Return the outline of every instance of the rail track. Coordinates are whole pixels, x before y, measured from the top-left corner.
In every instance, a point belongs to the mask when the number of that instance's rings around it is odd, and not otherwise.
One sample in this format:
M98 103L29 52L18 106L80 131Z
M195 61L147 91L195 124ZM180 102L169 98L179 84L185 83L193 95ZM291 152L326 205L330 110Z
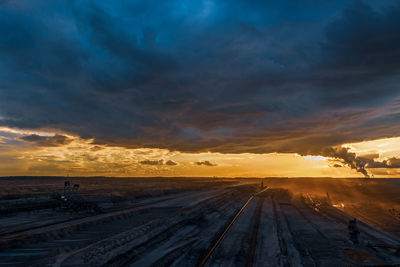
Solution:
M322 238L326 240L328 240L328 238L320 229L309 217L305 215L305 213L299 208L295 205L292 205L297 211L308 223L319 235Z
M264 192L270 188L266 186L266 188L252 195L235 214L232 219L231 219L223 230L213 242L206 252L199 260L196 265L196 267L200 267L205 266L213 254L214 252L224 239L227 234L229 230L236 221L240 215L254 198L256 196ZM257 212L256 217L256 222L251 241L250 248L250 252L248 258L248 265L252 263L254 257L254 253L256 242L257 237L258 227L260 223L260 217L262 209L262 202L260 202Z
M251 196L241 191L227 190L217 194L209 193L193 198L187 205L187 198L178 199L180 196L147 202L133 207L123 208L98 215L72 219L40 226L6 235L7 239L20 235L39 235L70 227L74 229L96 222L113 220L104 224L87 228L91 231L100 227L107 228L117 220L116 225L123 225L125 221L131 220L131 215L140 210L150 208L155 204L172 199L171 202L162 203L161 208L172 203L177 206L166 216L148 218L137 224L105 234L100 237L92 238L84 244L71 246L61 254L51 256L57 266L145 266L181 266L185 264L192 266L208 266L226 261L239 262L243 266L254 266L268 259L276 259L275 264L281 266L296 266L302 264L306 266L320 266L331 258L345 263L344 258L336 259L337 252L347 248L351 251L358 249L348 244L338 243L333 234L342 229L341 223L332 233L323 222L341 222L347 229L348 215L330 206L321 206L317 211L308 204L286 200L279 195L272 193L257 197L261 193L269 189L267 188ZM363 246L362 250L371 255L375 255L381 262L390 264L396 260L385 260L385 255L393 254L396 240L380 235L378 231L360 221L359 227L366 240L376 243L374 247ZM273 234L274 240L266 246L261 240ZM2 240L4 236L0 236L0 243L8 244L6 240ZM242 241L240 250L235 244ZM264 223L271 225L266 228Z
M166 242L187 226L195 224L200 221L205 211L207 213L211 212L218 207L224 207L230 203L226 201L233 191L230 190L222 194L210 197L191 206L181 208L179 212L171 215L172 216L152 222L145 226L140 226L130 230L106 238L88 246L58 257L56 266L63 266L64 262L69 261L68 258L76 258L83 255L83 257L90 260L84 264L90 264L98 266L128 266L139 261L150 251L157 248L161 244ZM190 242L183 241L189 247L183 246L177 247L165 256L161 257L157 262L170 262L183 251L187 250L193 242L191 239ZM96 258L102 258L97 262L90 262Z
M88 218L93 218L98 215L102 215L111 214L114 212L125 211L123 210L128 211L129 209L133 209L147 205L155 204L177 198L178 196L172 196L174 197L169 197L147 203L141 204L143 203L131 205L127 207L111 208L108 209L103 213L95 215L91 214L87 214L79 216L75 216L74 218L64 219L66 220L61 220L49 223L46 223L35 226L24 228L22 229L12 230L12 226L7 232L7 230L0 234L0 239L1 239L8 236L26 232L30 231L60 224L70 222L77 221L81 219Z
M30 238L44 234L48 234L66 229L75 229L81 226L88 225L92 223L99 222L128 215L134 212L149 208L153 205L166 200L159 200L151 203L135 205L135 206L127 208L120 208L114 209L102 214L82 216L65 220L55 222L27 228L25 229L12 231L7 233L0 236L0 249L11 245L15 245L21 242L25 239L29 237Z
M0 235L0 249L7 247L16 245L22 242L26 239L30 239L44 235L48 236L54 233L68 229L76 229L82 226L87 226L93 223L103 222L128 216L144 209L151 208L156 204L175 199L186 197L179 195L177 196L169 197L149 202L134 205L127 207L116 208L107 210L107 212L95 215L86 215L73 218L40 225L17 230L10 231ZM216 198L213 196L208 199Z
M281 255L284 255L282 256L287 257L287 247L284 239L282 233L283 230L282 227L281 219L278 213L277 209L277 205L274 199L271 199L272 204L273 208L274 218L275 224L277 228L277 233ZM284 264L284 266L288 266L288 264Z
M253 266L254 260L254 256L256 248L257 240L259 229L260 224L261 220L261 215L265 199L264 198L260 198L258 202L258 206L256 215L255 224L252 235L250 247L250 250L247 262L247 267L249 267Z
M223 231L219 236L213 243L205 254L199 261L196 265L196 267L201 267L205 265L215 250L219 245L225 237L227 233L239 216L251 201L253 200L254 196L251 196L245 203L236 213L230 221Z
M304 240L300 239L299 241L296 237L296 235L294 232L287 216L284 211L282 213L286 224L290 234L293 237L295 246L297 250L300 254L303 265L308 266L317 266L316 262L316 258L311 249ZM292 207L294 206L290 204L286 204L291 206Z

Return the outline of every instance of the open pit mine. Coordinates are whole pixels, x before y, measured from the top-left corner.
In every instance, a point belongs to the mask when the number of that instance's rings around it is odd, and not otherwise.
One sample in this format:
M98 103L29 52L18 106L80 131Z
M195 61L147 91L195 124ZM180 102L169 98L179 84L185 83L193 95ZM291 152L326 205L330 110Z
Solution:
M263 179L193 178L79 178L42 177L12 177L0 179L1 192L0 197L0 266L216 266L400 266L400 179L267 178Z

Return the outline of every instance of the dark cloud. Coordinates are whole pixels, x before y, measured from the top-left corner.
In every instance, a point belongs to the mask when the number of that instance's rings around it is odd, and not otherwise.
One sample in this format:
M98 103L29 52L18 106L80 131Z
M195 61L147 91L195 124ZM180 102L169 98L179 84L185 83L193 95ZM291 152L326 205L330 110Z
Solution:
M21 137L22 140L30 142L35 144L39 146L61 146L66 145L72 142L72 139L62 135L57 134L53 136L42 136L35 134L25 136Z
M319 153L317 154L322 155L328 157L339 159L345 164L351 168L356 170L362 174L366 177L369 177L369 175L365 168L366 163L364 158L358 157L357 158L356 154L348 151L348 148L338 147L334 147L330 148L326 148L324 149Z
M165 164L171 166L175 166L179 164L171 160L168 160L168 162L167 160Z
M212 162L205 160L207 161L203 161L195 162L195 164L201 166L201 165L213 167L213 166L217 166L217 165L216 163L212 163Z
M400 38L396 31L400 25L400 20L399 16L400 10L400 5L398 4L388 6L380 10L376 9L362 1L353 1L353 3L343 11L339 18L330 24L326 28L327 39L324 47L332 53L332 64L337 67L346 68L341 71L356 70L372 73L385 75L395 73L399 68L400 42Z
M372 154L368 154L362 155L362 157L370 160L375 160L373 159L379 158L379 154L378 153L374 153Z
M386 161L385 162L389 169L390 168L400 168L400 159L392 157L393 158L390 158Z
M366 167L369 168L400 168L400 159L393 157L391 158L390 158L381 162L377 162L372 160L368 160L366 164Z
M343 164L348 166L353 169L362 174L366 177L370 177L369 173L368 173L367 169L378 168L400 168L400 159L393 157L388 159L381 162L373 160L380 155L372 154L364 156L358 156L354 153L350 152L348 148L340 147L329 147L331 148L326 148L315 154L340 160ZM334 164L333 167L342 167L342 165Z
M148 165L162 165L164 164L164 160L160 159L162 160L146 160L140 161L141 164Z
M163 164L170 166L175 166L179 164L171 160L165 161L162 159L159 160L146 160L140 161L141 164L148 165L165 165Z
M334 164L333 167L338 168L344 167L342 165L338 164Z
M90 150L95 152L98 151L102 150L105 148L100 146L94 145L96 146L91 147Z
M207 151L227 153L251 152L256 153L281 152L340 156L348 165L361 172L363 164L351 155L333 148L344 143L395 136L400 132L400 93L398 88L400 64L400 5L398 1L340 1L336 4L308 2L305 6L298 1L261 2L238 1L233 5L227 1L210 1L214 4L206 7L202 2L162 1L144 1L127 3L123 1L33 1L0 1L0 125L28 129L54 129L86 138L94 138L94 143L130 147L164 148L192 152Z

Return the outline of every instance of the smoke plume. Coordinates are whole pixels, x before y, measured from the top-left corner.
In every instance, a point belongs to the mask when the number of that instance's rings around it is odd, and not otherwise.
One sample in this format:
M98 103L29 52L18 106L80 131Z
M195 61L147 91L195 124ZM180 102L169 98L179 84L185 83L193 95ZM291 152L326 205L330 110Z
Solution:
M361 173L366 177L370 177L366 168L400 168L400 159L393 157L381 162L373 160L380 156L377 154L361 156L357 156L354 152L349 152L349 149L344 147L330 147L322 150L321 154L322 156L334 158L340 160L344 164L356 170Z
M369 161L373 161L373 160L360 157L357 157L355 153L351 152L348 151L348 148L340 147L329 147L331 148L327 148L322 151L322 156L335 158L340 160L345 164L361 173L366 177L370 177L368 173L365 168L365 167L368 162Z

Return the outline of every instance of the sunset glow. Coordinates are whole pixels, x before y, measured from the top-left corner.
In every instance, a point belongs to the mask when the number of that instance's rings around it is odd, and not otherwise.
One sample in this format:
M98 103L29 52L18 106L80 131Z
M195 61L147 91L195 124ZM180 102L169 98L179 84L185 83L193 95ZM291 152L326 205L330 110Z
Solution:
M95 176L143 177L150 176L189 176L252 177L360 177L359 173L343 164L339 169L338 159L328 157L309 155L301 156L295 153L265 153L261 154L249 153L218 153L212 152L190 153L160 149L142 148L132 149L119 146L111 146L95 144L93 139L83 139L76 136L45 131L38 131L22 130L4 127L0 128L0 141L2 145L0 151L1 162L0 171L0 176L17 175L46 175ZM380 161L393 157L399 157L400 138L392 138L343 145L358 155L380 154L376 158ZM51 143L47 145L42 142L34 141L24 138L33 135L52 138L60 134L68 139L59 144ZM389 177L398 175L397 169L389 170L371 169L370 173L384 177Z
M400 169L400 115L398 13L400 9L397 1L308 2L303 4L293 1L254 3L243 1L233 4L226 1L153 1L114 2L85 0L35 4L31 1L2 1L0 5L0 97L0 176L19 175L135 176L197 176L372 177L397 177Z
M0 266L198 266L400 266L400 0L297 1L199 0L0 0Z

